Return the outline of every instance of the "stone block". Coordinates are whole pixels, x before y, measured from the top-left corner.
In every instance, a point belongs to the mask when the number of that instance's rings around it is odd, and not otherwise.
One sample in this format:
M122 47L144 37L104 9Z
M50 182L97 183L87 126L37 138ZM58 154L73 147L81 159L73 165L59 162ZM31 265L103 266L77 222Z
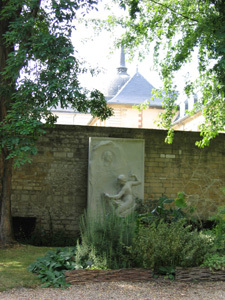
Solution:
M54 152L53 155L55 158L66 158L67 154L66 152Z

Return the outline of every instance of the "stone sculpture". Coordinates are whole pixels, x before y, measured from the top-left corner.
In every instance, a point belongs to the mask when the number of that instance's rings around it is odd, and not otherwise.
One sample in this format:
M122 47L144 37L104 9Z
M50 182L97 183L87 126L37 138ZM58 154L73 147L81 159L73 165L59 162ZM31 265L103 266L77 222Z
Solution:
M116 206L116 214L122 217L126 217L127 216L132 212L134 211L136 204L135 199L133 195L132 188L134 186L140 185L141 181L138 180L136 175L132 175L130 176L130 180L127 180L126 176L122 174L117 177L118 182L122 187L118 194L114 195L109 195L108 193L104 193L105 198L109 200L109 201L112 200L114 205Z
M132 207L133 199L137 198L142 199L144 198L144 140L94 137L90 137L89 142L88 179L88 206L87 204L88 214L92 215L96 214L101 215L110 212L113 208L120 215L124 215L128 213L126 206ZM105 194L117 196L116 195L125 190L128 191L121 198L115 199L111 199L105 196ZM121 180L117 180L119 174L125 174L129 180L125 182ZM128 175L133 173L137 174L138 180L134 177ZM127 202L128 198L131 202ZM122 186L118 185L120 182ZM130 195L128 192L130 189Z

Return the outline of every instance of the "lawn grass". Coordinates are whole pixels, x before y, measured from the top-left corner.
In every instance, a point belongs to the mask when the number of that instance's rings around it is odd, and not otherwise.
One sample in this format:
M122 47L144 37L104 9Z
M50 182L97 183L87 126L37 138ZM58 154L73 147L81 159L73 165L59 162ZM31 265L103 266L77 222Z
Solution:
M37 247L29 245L16 245L12 248L0 249L0 291L2 291L17 287L34 287L40 284L40 282L36 275L32 274L33 273L28 272L27 268L32 262L36 261L37 257L44 256L48 250L56 250L56 248L50 247Z

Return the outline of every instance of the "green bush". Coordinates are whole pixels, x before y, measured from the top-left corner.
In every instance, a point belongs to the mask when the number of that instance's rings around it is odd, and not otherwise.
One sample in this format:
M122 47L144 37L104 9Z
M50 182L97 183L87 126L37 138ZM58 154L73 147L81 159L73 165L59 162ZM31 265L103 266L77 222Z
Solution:
M39 278L43 284L42 287L47 287L51 286L56 287L65 287L70 285L66 283L65 279L64 270L72 270L76 268L75 257L75 247L71 248L67 248L59 249L56 251L48 251L44 257L40 257L33 263L28 267L29 272L37 273Z
M175 222L179 220L184 218L193 221L191 216L194 211L194 208L186 203L185 196L185 192L178 192L176 199L171 199L166 196L161 197L157 202L154 201L155 206L152 210L152 200L148 203L143 203L139 202L137 206L138 220L139 224L150 224L153 222L158 222L163 221L168 223Z
M191 231L191 226L185 226L185 220L182 219L176 222L168 223L162 221L153 223L147 226L140 226L134 244L135 245L132 251L133 256L137 258L137 262L144 267L149 268L153 268L157 272L162 267L170 267L174 268L177 266L186 267L199 266L203 261L205 255L211 246L210 240L206 237L196 231Z
M58 249L56 252L50 251L43 257L38 258L36 262L32 263L28 268L29 271L36 273L43 284L43 287L53 286L54 287L64 287L69 285L65 281L64 271L67 270L87 268L94 268L103 269L108 268L112 269L119 268L124 268L132 266L132 263L128 249L131 245L134 237L136 224L134 216L132 215L126 218L119 217L113 212L103 216L87 217L86 213L83 218L80 225L81 237L81 243L77 242L77 247Z
M210 254L206 255L205 259L203 263L203 266L209 267L212 270L225 270L225 255L221 255L217 253L213 254Z
M223 205L222 207L218 207L218 210L216 214L212 217L209 219L216 222L216 224L213 229L212 231L214 235L215 238L214 243L214 251L222 254L225 255L225 208Z
M100 268L109 268L111 269L132 267L132 263L128 249L131 245L134 237L136 224L134 215L124 218L117 216L114 211L110 213L101 215L95 215L87 217L87 213L83 216L80 226L81 238L81 242L77 244L76 263L84 266L88 260L89 263L89 267Z
M137 215L133 214L125 218L118 217L114 211L107 214L87 216L85 213L80 224L80 239L76 247L60 249L55 252L51 251L44 257L39 259L28 268L32 272L37 273L42 282L46 286L63 287L67 285L65 281L64 271L68 270L85 268L100 269L113 269L135 267L153 268L156 273L162 273L172 278L174 277L176 266L187 267L199 266L202 264L216 268L224 268L224 255L221 255L221 249L225 241L221 238L224 234L224 227L223 215L219 214L219 221L214 231L209 234L205 234L201 231L193 230L192 226L188 225L181 207L186 207L182 193L176 200L174 208L164 206L174 201L163 197L157 207L148 214ZM220 254L213 256L219 244Z

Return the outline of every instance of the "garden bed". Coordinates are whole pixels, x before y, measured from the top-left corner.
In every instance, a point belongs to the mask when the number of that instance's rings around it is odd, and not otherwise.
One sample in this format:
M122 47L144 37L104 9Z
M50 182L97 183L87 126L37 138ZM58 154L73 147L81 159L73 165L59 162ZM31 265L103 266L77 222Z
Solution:
M66 278L66 282L72 284L76 284L90 282L116 281L149 281L153 279L153 271L149 269L133 268L135 269L129 269L107 270L87 270L87 269L67 271L65 273ZM225 281L225 270L217 270L213 271L208 268L197 267L193 268L176 268L176 274L175 279L181 281Z

